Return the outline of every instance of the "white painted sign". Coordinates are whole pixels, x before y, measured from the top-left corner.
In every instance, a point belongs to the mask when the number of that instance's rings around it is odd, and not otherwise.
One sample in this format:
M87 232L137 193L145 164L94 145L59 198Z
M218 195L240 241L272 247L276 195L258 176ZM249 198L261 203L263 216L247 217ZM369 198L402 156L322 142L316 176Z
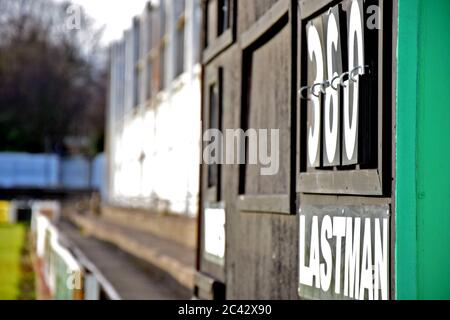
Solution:
M223 264L224 259L225 255L225 209L221 208L206 208L204 212L204 245L205 259L215 263Z
M321 207L303 206L299 215L299 292L302 297L311 298L336 298L368 300L387 300L389 296L389 209L385 206Z
M308 126L307 152L308 166L314 168L322 166L329 167L340 165L353 165L359 163L358 154L358 136L361 101L362 77L369 72L366 62L365 32L364 21L364 5L362 0L352 0L345 14L339 5L332 8L326 13L309 21L306 26L307 56L308 84L300 90L301 97L308 100ZM347 27L343 29L341 21L347 20ZM344 72L344 57L348 58L345 64L348 70ZM304 93L307 89L309 93L308 98ZM342 160L340 159L341 147L342 145Z

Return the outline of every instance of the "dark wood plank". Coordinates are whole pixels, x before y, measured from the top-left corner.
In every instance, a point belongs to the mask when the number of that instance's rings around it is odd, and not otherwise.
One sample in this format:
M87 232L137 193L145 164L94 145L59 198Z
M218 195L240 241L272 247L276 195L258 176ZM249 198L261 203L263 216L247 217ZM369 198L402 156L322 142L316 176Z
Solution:
M238 199L238 208L240 212L250 212L257 213L255 212L266 213L274 213L291 214L291 209L289 201L289 195L273 195L265 196L267 195L244 196L240 195Z
M356 171L334 171L330 172L324 171L319 171L312 173L301 173L299 176L297 188L297 192L306 193L331 194L363 195L378 196L382 195L383 191L378 170L358 170Z
M243 50L252 44L265 33L277 22L281 19L282 16L288 14L289 6L289 0L282 0L277 3L270 8L264 15L253 24L251 28L250 28L240 35L240 45Z

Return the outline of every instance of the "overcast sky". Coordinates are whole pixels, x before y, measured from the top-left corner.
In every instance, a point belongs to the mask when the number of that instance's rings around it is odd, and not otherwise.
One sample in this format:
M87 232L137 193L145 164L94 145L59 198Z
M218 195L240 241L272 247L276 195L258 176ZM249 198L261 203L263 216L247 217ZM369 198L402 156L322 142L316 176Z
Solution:
M133 17L143 12L146 4L149 0L72 0L73 3L82 5L90 16L96 20L99 26L105 26L102 43L107 44L114 40L119 39L122 35L124 30L131 26L132 20Z

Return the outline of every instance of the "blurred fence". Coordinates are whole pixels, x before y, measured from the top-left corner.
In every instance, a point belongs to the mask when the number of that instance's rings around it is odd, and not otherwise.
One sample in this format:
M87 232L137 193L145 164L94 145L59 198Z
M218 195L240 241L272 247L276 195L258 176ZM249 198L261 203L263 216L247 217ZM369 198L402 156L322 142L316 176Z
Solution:
M58 202L36 202L33 204L32 233L32 239L35 249L32 254L34 258L34 267L37 279L36 286L38 299L46 300L50 299L61 300L82 300L84 297L83 283L84 271L82 266L67 246L62 243L60 233L53 223L57 221L60 214L60 206Z
M105 158L101 153L91 160L81 156L66 157L50 154L5 153L0 153L0 188L6 188L10 189L15 188L66 189L72 190L89 189L97 189L104 195L105 189L105 180L104 176Z
M38 300L120 300L119 296L114 289L90 260L74 245L64 232L61 232L58 226L60 222L61 210L61 204L57 201L33 201L32 206L31 235L33 267L36 275L36 293Z

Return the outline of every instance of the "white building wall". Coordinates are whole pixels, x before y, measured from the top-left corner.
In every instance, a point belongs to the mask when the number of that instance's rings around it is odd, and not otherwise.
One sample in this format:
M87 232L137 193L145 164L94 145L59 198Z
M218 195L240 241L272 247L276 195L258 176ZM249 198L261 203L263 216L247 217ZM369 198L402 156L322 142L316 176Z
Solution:
M199 172L201 101L200 66L196 59L199 41L200 15L200 7L194 5L196 0L187 0L185 18L185 73L170 82L174 75L176 54L175 39L176 21L173 12L173 0L166 0L167 18L167 52L164 78L169 81L165 91L158 94L156 99L145 101L146 80L141 82L140 105L130 107L133 78L130 74L130 64L126 62L125 97L125 114L123 118L123 130L113 124L109 146L109 156L111 168L109 180L111 184L110 202L122 206L139 207L161 212L168 212L177 214L196 215L198 208ZM127 46L132 46L130 32L125 32L125 41L127 48L124 50L127 62L132 50ZM141 45L148 46L148 30L142 29L147 23L141 23ZM145 75L146 56L144 51L140 53L142 57L140 62L141 72ZM120 107L113 100L110 104L110 113ZM112 70L114 70L114 61L112 61ZM141 19L146 19L146 14Z

